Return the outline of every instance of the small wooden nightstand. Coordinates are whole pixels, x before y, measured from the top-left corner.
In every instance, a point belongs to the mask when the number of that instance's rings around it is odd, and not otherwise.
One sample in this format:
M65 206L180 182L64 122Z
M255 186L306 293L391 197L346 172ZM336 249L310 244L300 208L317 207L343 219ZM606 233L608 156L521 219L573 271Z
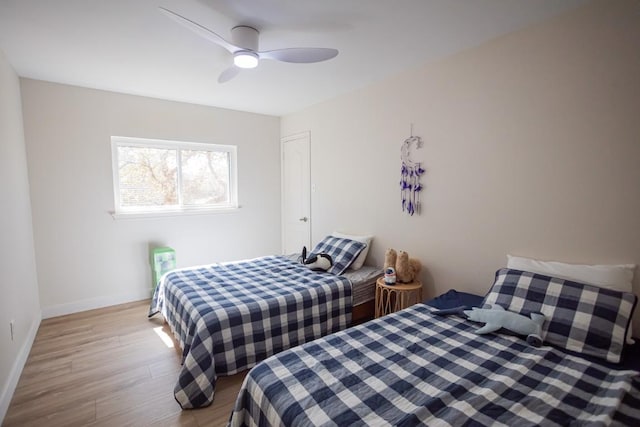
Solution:
M376 283L375 308L375 318L401 310L422 301L422 285L420 281L416 281L409 283L398 283L393 285L389 285L384 282L384 278L379 278Z

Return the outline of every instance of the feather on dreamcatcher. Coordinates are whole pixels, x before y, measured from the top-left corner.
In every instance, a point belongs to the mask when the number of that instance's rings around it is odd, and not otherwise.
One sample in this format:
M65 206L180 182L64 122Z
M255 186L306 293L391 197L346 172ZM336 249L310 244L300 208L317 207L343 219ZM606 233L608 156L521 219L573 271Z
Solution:
M421 148L423 144L421 138L417 136L413 136L413 125L411 136L404 141L401 148L401 179L400 183L401 191L402 211L407 213L412 216L416 213L420 214L420 193L423 188L419 178L424 174L425 170L421 166L421 162L413 162L410 158L410 145L415 143L416 148Z

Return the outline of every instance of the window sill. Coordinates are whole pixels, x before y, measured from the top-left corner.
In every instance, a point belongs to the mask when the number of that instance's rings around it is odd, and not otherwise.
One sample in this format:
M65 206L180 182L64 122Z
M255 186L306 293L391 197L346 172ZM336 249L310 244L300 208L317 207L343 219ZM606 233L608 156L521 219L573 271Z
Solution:
M240 210L240 206L236 207L215 208L207 209L182 209L178 210L156 211L124 212L108 212L114 220L143 219L172 217L176 217L194 215L206 215L227 214L234 213Z

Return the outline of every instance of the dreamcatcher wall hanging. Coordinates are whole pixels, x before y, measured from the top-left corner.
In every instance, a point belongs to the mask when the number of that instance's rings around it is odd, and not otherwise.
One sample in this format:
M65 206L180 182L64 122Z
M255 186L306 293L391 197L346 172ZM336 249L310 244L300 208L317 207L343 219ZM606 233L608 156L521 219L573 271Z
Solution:
M417 136L413 136L413 125L411 125L411 136L404 141L401 148L401 182L400 180L401 193L402 211L407 213L412 216L416 213L420 214L420 193L423 187L419 180L425 171L421 166L421 162L413 162L410 158L410 149L412 144L415 144L416 148L421 148L423 144L421 138Z

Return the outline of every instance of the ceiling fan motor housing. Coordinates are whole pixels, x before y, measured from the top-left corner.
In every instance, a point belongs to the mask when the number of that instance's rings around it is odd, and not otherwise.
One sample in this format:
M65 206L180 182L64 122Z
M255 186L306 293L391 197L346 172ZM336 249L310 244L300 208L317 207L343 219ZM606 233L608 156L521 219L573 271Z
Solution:
M235 26L231 31L231 39L233 44L245 50L256 52L259 50L259 32L255 28L247 26Z

